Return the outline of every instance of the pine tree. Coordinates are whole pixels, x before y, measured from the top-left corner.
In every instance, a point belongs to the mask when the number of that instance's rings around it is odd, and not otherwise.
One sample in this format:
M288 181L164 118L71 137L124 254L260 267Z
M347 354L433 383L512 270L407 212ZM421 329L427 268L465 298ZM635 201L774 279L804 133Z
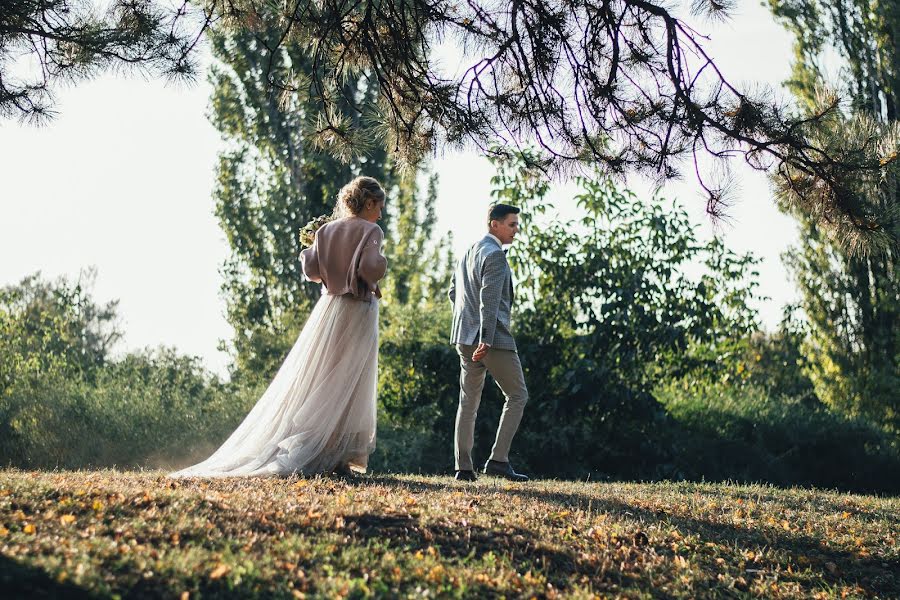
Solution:
M320 101L314 140L322 149L342 158L364 151L373 129L400 164L417 165L435 148L466 147L501 155L532 144L538 149L537 164L547 171L567 172L595 164L611 175L637 171L661 178L675 177L688 168L707 192L707 211L716 216L727 208L728 176L719 181L714 172L727 170L730 156L743 155L754 168L771 171L789 183L801 180L794 201L805 208L822 207L819 226L841 236L853 236L869 249L895 241L884 225L889 218L870 204L855 202L851 192L898 163L899 136L888 132L875 144L858 144L856 139L836 138L830 146L815 137L818 123L832 118L839 109L834 102L820 104L814 114L800 115L768 94L732 83L706 50L706 38L675 8L647 0L516 0L503 4L476 0L460 3L425 0L329 0L275 4L260 0L207 1L224 26L243 31L279 30L279 35L265 34L267 52L286 44L303 48L313 69L304 73L266 70L272 88L305 95L311 87ZM358 77L379 90L369 119L355 122L340 105L355 105L357 90L344 83ZM454 73L443 65L435 46L445 40L454 41L464 54L464 68ZM695 0L691 11L700 18L727 18L732 1ZM701 157L709 157L715 165L709 174L697 169Z
M53 114L53 87L89 78L106 69L132 69L176 79L191 79L196 73L195 49L209 22L209 14L184 2L179 6L148 0L115 0L103 4L105 11L93 0L17 0L0 2L0 117L17 117L24 120L41 121ZM32 77L17 76L27 70L37 74Z
M896 242L887 215L874 204L855 202L856 192L899 163L900 129L859 145L859 139L835 137L826 145L814 133L839 110L836 102L821 103L812 115L799 116L769 96L732 83L706 50L705 37L675 9L651 0L516 0L503 4L477 0L461 3L426 0L322 0L318 2L272 2L268 0L193 0L171 6L161 0L113 0L108 16L94 17L99 2L88 0L27 0L0 4L0 115L45 116L52 105L51 82L82 79L105 67L138 67L172 76L191 75L197 43L211 23L238 38L252 38L263 57L258 75L271 89L316 99L317 107L306 115L313 127L305 132L318 147L345 162L367 155L377 137L400 165L418 165L436 148L473 146L485 152L496 143L502 154L533 143L541 150L540 163L547 170L567 171L598 164L610 175L637 171L668 179L688 168L707 192L707 209L714 217L726 210L727 181L696 169L699 157L710 157L717 170L726 170L730 156L743 155L754 168L771 171L795 192L793 201L818 217L818 227L872 249ZM446 71L434 49L444 39L456 40L466 53L467 68L455 74ZM37 81L15 81L9 62L23 50L42 66ZM732 0L694 0L692 10L700 18L727 19ZM282 50L312 68L278 67ZM361 89L377 90L372 104L361 104Z

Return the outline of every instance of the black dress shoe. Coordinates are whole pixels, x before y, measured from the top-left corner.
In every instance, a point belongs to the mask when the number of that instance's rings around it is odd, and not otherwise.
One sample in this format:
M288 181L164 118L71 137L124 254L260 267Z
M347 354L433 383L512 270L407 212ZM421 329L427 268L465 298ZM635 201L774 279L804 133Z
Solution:
M488 460L483 469L483 473L487 475L495 475L513 481L524 482L529 480L528 476L515 472L509 462L499 462L491 460Z
M348 466L350 465L339 465L332 471L332 475L338 478L349 479L353 479L359 475Z
M455 479L459 481L477 481L477 476L473 470L457 470L455 474Z

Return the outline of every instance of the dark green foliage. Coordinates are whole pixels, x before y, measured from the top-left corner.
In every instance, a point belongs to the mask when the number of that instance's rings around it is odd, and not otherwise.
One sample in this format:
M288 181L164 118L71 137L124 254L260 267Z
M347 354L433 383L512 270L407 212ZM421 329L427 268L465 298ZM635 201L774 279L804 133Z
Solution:
M63 280L49 282L41 279L39 272L26 278L18 284L0 289L0 392L18 379L57 369L65 374L80 373L90 376L107 360L111 346L122 336L116 324L116 301L99 306L89 295L96 273L90 270L81 274L79 281L73 284Z
M0 443L0 454L4 463L24 468L60 468L162 466L184 463L207 454L233 430L255 401L255 394L231 390L217 381L205 371L197 358L179 356L173 350L161 349L129 355L102 368L93 382L55 372L44 373L34 380L17 382L3 401L8 425L14 435Z
M88 271L75 285L65 281L49 282L42 280L38 274L27 277L17 285L0 289L0 459L19 463L28 457L24 447L33 441L24 429L37 423L36 419L52 409L41 405L40 397L33 397L34 389L52 380L53 385L63 384L71 379L92 380L106 361L110 347L120 336L115 324L115 302L102 306L95 303L88 294L94 275Z
M900 431L900 318L900 280L897 276L895 258L890 255L863 257L848 256L830 243L810 223L805 223L801 244L787 253L785 259L788 267L794 274L801 292L801 305L809 323L809 335L801 347L805 360L806 372L814 384L816 395L834 409L851 416L864 416L896 432Z
M850 419L831 411L814 397L793 397L754 385L719 386L678 381L663 385L656 394L678 426L678 436L673 438L676 471L682 476L712 480L764 481L782 485L801 485L900 494L900 451L896 439L864 420Z
M579 222L535 224L536 217L546 212L543 197L546 187L524 162L500 165L495 196L523 206L526 217L525 231L509 253L519 279L515 328L531 397L527 419L516 447L526 451L525 459L535 470L573 476L595 471L620 477L672 476L667 414L651 395L657 381L688 373L710 378L728 364L734 345L756 327L755 316L747 306L757 284L751 270L755 259L733 255L717 240L704 244L698 242L685 212L677 205L658 199L641 202L602 176L580 180L581 190L575 200L585 215ZM704 274L690 278L686 273L698 262L706 267Z
M766 390L772 395L805 400L817 400L813 383L808 375L810 367L809 362L801 347L808 334L808 325L797 318L797 306L789 306L785 308L784 317L775 333L755 332L749 340L737 373L741 381L747 382Z
M379 413L378 448L372 458L372 468L377 471L406 472L444 472L452 467L453 445L453 429L458 393L458 358L455 351L444 341L423 341L416 339L385 336L380 348L379 365Z

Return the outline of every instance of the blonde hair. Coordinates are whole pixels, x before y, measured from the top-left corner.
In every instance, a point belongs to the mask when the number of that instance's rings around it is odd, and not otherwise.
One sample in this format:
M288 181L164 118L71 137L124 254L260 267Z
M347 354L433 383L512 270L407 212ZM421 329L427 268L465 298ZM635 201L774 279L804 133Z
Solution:
M368 200L372 200L377 203L385 200L385 193L379 182L375 178L364 176L359 176L342 187L338 194L333 216L340 218L344 216L357 215L365 208Z

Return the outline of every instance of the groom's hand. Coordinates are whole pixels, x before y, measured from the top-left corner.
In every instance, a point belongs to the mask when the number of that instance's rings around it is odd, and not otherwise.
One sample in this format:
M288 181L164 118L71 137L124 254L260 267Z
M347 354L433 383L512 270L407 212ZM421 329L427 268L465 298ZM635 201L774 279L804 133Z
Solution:
M487 353L490 347L490 344L480 343L476 349L473 353L472 358L474 361L478 361L482 360Z

